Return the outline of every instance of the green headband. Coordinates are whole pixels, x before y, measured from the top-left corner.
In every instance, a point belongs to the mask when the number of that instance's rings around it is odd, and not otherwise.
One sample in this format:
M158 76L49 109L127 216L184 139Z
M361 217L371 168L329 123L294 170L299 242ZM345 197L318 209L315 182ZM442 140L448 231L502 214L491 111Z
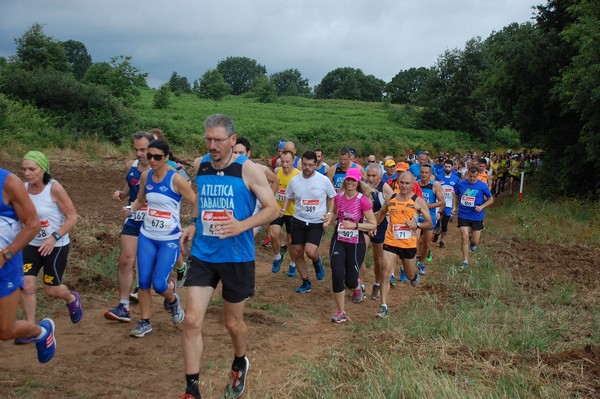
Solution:
M23 160L31 160L37 163L45 172L50 173L50 171L49 167L50 167L48 158L41 152L39 151L30 151L24 156Z

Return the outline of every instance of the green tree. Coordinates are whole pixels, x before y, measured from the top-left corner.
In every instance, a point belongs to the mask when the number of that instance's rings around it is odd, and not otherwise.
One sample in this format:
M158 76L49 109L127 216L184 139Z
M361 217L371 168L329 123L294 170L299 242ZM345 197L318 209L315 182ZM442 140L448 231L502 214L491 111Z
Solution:
M92 64L92 58L89 54L85 45L81 42L73 40L69 40L61 43L64 51L76 79L81 81L84 78L85 74Z
M385 82L372 76L374 75L365 76L362 70L348 67L338 68L328 73L316 87L315 92L317 98L326 99L341 99L370 101L380 101Z
M134 99L140 94L139 89L147 87L146 79L148 74L142 72L136 67L132 65L131 61L132 57L126 56L112 57L110 63L103 62L93 64L88 70L85 75L84 82L102 85L107 87L113 96L121 98L126 106L133 103Z
M186 77L178 75L176 72L173 72L170 78L169 82L169 86L171 91L178 95L182 93L191 93L192 91L191 85Z
M154 95L153 100L153 104L154 108L159 109L165 109L169 107L170 103L170 93L171 91L169 83L161 85Z
M296 69L289 69L270 75L270 81L275 85L278 96L310 96L311 90L307 79L303 79L301 73Z
M438 129L450 129L468 132L480 139L488 140L491 132L485 112L485 104L477 94L482 81L482 75L486 68L481 38L474 38L467 42L464 50L455 49L445 51L438 59L433 69L432 75L425 81L419 97L420 101L425 107L421 115L420 125L425 128Z
M67 57L61 43L57 41L43 32L43 27L40 23L35 23L20 37L15 39L16 47L16 54L11 57L11 61L15 62L22 68L29 70L49 68L64 72L67 72L71 70Z
M571 59L571 63L563 69L561 75L553 92L560 100L564 110L575 113L580 116L581 127L579 138L579 143L584 149L585 158L594 165L594 170L600 170L600 45L600 4L596 1L582 0L577 4L573 4L566 11L575 18L574 22L566 27L561 33L561 38L573 48L576 52Z
M252 92L256 95L259 102L266 103L270 103L275 101L277 97L277 89L274 83L270 81L270 79L265 76L259 76L255 82L252 88Z
M217 69L221 74L225 81L230 85L232 94L237 95L250 91L257 78L266 74L266 68L255 60L245 57L229 57L217 63Z
M393 77L391 81L387 83L384 89L389 97L392 103L399 104L415 103L417 96L427 80L431 75L431 70L423 67L419 68L411 68L401 71Z
M221 74L217 69L212 69L204 73L201 78L194 83L195 92L202 98L217 100L221 99L225 96L230 93L231 89L230 85L225 80Z

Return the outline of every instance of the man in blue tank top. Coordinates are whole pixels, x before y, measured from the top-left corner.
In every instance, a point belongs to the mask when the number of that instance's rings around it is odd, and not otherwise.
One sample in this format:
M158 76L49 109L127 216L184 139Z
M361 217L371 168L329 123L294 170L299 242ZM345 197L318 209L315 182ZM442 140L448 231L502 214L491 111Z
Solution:
M216 114L208 117L204 122L205 144L209 152L199 162L195 180L197 189L196 204L193 210L191 224L182 231L181 244L184 249L192 242L190 267L185 284L188 293L182 343L186 384L185 394L194 398L200 398L198 386L202 350L202 323L212 296L218 284L222 280L222 297L224 322L234 346L234 358L224 396L238 398L244 393L249 363L246 353L248 330L243 318L246 301L254 295L255 275L255 251L253 233L253 227L267 224L278 216L279 209L263 171L245 156L233 154L233 150L237 137L232 119L228 115ZM257 199L263 207L254 213Z

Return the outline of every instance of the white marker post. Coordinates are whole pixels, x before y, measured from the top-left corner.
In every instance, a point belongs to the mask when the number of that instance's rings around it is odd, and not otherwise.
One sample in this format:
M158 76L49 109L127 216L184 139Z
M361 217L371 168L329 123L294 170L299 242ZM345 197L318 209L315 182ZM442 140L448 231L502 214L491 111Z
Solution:
M520 186L519 197L519 204L523 203L522 202L523 195L524 177L525 173L523 172L521 172Z

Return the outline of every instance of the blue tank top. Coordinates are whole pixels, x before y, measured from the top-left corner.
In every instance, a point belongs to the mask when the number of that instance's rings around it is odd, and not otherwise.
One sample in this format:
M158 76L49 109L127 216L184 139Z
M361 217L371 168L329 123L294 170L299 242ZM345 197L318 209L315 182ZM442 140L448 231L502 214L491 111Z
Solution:
M193 240L191 254L202 261L213 263L234 263L255 261L255 251L253 230L249 229L236 236L222 239L213 231L214 223L228 218L224 211L233 212L233 216L238 220L243 220L252 216L256 203L256 195L246 187L242 177L243 162L249 161L247 157L242 155L224 169L218 170L213 167L210 161L210 153L202 158L195 180L197 188L198 202L198 219L196 223L197 232Z
M170 168L165 176L160 182L154 182L152 179L154 172L151 168L148 174L145 189L148 210L142 226L141 231L148 238L159 241L165 241L179 238L181 234L180 215L180 207L182 196L173 189L173 179L176 172Z
M0 217L13 219L14 221L18 221L18 217L13 207L9 205L4 203L4 201L0 199ZM11 172L0 167L0 193L4 192L3 191L6 179Z
M336 163L335 168L335 173L333 177L333 184L336 191L337 192L338 192L341 186L346 175L346 171L342 170L339 163ZM353 168L357 166L356 162L352 162L350 168Z
M129 204L133 203L137 197L139 192L139 185L140 181L141 173L138 169L138 160L135 160L130 168L127 173L126 180L127 184L129 188Z
M424 186L422 184L421 186L423 197L426 203L431 204L437 202L436 196L433 187L436 180L432 180L430 183ZM429 210L434 226L436 222L436 218L437 208L430 208ZM424 221L421 218L420 221Z

